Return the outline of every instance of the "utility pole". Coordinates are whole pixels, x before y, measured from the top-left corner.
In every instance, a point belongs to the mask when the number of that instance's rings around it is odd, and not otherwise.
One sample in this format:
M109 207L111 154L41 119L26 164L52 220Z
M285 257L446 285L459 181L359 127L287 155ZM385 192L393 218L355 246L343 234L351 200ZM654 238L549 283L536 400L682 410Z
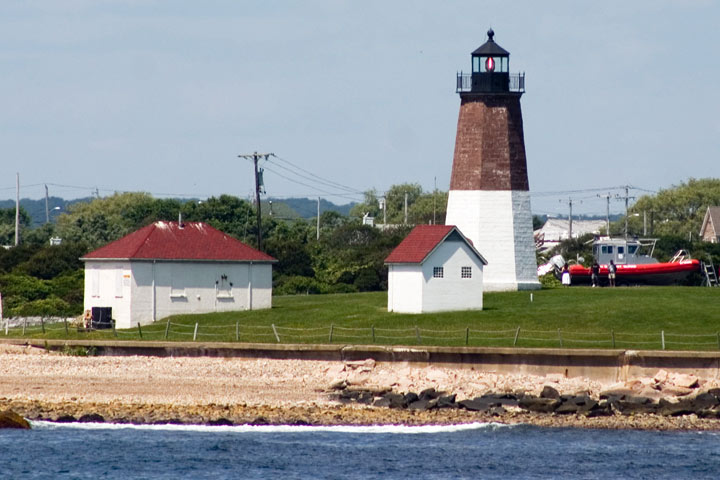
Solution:
M433 203L433 225L437 224L436 223L436 203L437 183L437 178L435 175L434 180Z
M15 227L15 246L19 246L19 220L20 216L19 212L20 204L20 193L19 173L16 173L16 204Z
M44 185L45 189L45 203L46 219L46 223L49 223L50 219L49 216L49 209L48 188L46 184Z
M625 211L626 209L625 218L625 230L624 234L626 240L628 236L628 227L629 205L629 200L636 198L629 196L629 191L630 185L624 185L625 192L625 196L616 195L616 198L620 199L624 199L625 203Z
M572 208L573 202L572 198L568 198L569 212L568 234L568 239L572 239L572 216L573 218L572 212Z
M404 224L407 225L408 219L408 193L406 192L404 196Z
M610 204L610 198L612 198L611 193L610 195L609 191L607 195L598 195L599 198L605 198L607 202L606 209L607 235L609 238L610 234L610 222L609 218Z
M320 197L318 197L317 202L317 217L316 236L316 240L319 241L320 233Z
M255 196L257 212L257 244L258 250L262 250L262 237L261 214L260 192L261 186L260 175L262 171L258 169L258 161L260 157L264 157L265 161L273 153L267 153L259 154L255 152L251 154L238 155L239 158L250 159L253 161L254 165L255 192Z

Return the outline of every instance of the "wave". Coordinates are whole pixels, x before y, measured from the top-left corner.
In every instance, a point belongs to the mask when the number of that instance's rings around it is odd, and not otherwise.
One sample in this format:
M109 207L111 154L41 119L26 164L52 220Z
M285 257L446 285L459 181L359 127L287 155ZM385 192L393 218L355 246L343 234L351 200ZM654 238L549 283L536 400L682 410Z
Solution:
M385 434L413 434L448 433L471 430L507 428L515 426L493 422L478 422L462 424L442 425L420 425L416 426L400 425L378 425L364 426L344 425L322 426L290 425L239 425L227 426L160 424L149 425L98 423L60 423L45 421L31 421L31 426L35 429L70 429L93 430L121 430L125 429L142 430L197 432L224 432L245 433L249 432L262 433L311 433L326 432L349 433Z

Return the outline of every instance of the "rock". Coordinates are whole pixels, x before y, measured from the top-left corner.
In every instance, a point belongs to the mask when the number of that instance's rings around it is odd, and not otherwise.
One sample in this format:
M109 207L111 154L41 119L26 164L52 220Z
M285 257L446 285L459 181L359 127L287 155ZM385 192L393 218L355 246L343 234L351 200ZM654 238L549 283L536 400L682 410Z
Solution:
M486 411L494 407L498 407L500 406L499 402L498 402L493 399L482 397L476 397L473 399L468 399L462 400L458 402L458 406L467 410L472 411Z
M230 426L234 425L234 423L228 419L223 417L211 420L206 424L213 426Z
M0 412L0 429L30 429L31 427L28 421L24 418L18 414L10 410Z
M694 375L690 374L672 373L669 377L669 382L673 385L677 387L686 388L696 388L698 385L698 377Z
M677 386L670 384L664 384L661 389L662 393L666 396L686 396L693 393L693 388Z
M649 402L638 401L629 396L630 399L623 400L615 398L609 401L612 410L624 415L651 414L655 413L659 405Z
M59 415L55 420L55 422L62 423L68 423L77 422L77 418L71 415Z
M555 413L561 414L584 413L588 412L597 406L598 402L590 398L587 394L574 396L563 396L561 405L555 409Z
M437 408L456 408L459 406L456 402L456 393L451 395L443 396L438 397L437 402Z
M542 390L541 395L540 393L540 398L559 399L560 397L560 393L554 388L548 385L545 385Z
M405 399L405 396L394 392L389 392L385 394L379 399L375 402L382 402L382 405L377 406L386 406L390 408L394 408L399 409L404 408L408 405ZM387 405L384 404L387 403Z
M340 379L338 380L337 380L332 383L331 384L329 388L332 390L341 390L346 389L348 385L346 380L344 379Z
M254 419L248 424L253 425L269 425L270 423L267 418L263 417L264 416L259 416Z
M101 423L105 422L105 418L101 415L96 413L91 413L89 414L85 414L80 417L79 416L78 422L85 423Z
M541 413L552 413L562 402L558 399L531 397L526 397L519 400L518 405L519 407L529 411Z
M420 392L419 397L420 400L427 399L429 400L434 399L439 397L445 392L438 392L433 388L429 388Z
M676 416L687 415L695 413L692 402L688 399L683 399L677 402L671 402L665 399L661 399L658 405L657 412L659 415L668 416Z
M412 392L407 392L404 396L405 403L409 405L410 404L418 400L419 400L419 396L416 393Z
M407 405L408 410L429 410L436 407L438 401L429 399L420 399Z
M719 405L720 405L720 399L714 395L709 392L699 394L692 399L693 404L696 411L711 409Z
M653 380L657 383L664 383L668 380L669 374L667 371L663 370L659 370L655 376L654 375Z
M486 413L492 416L501 416L506 414L507 410L501 406L496 406L489 409L488 409Z

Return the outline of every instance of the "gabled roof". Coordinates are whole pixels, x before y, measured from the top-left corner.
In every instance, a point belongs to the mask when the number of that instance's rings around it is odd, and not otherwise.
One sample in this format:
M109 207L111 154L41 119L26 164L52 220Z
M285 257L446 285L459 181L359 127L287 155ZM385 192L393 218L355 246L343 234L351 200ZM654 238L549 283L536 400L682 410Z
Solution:
M701 238L710 224L713 228L714 235L720 235L720 206L709 206L706 212L700 232Z
M390 254L385 260L385 264L422 264L436 248L446 240L453 237L458 238L466 243L477 256L484 265L488 264L484 258L474 247L471 241L464 236L456 226L448 225L418 225L407 236Z
M185 223L159 221L149 225L84 256L80 260L108 260L112 259L149 260L187 260L210 261L236 261L277 262L274 258L241 242L214 228L201 222L183 222Z

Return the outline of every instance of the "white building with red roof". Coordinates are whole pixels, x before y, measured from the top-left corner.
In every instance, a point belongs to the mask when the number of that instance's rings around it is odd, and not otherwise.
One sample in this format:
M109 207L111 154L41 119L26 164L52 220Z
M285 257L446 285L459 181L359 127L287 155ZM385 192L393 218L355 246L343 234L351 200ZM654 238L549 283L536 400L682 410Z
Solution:
M462 310L481 310L483 306L483 268L488 263L456 226L449 225L418 225L410 233L390 254L385 260L388 270L388 311L402 313L417 313Z
M274 258L245 244L210 226L200 222L164 222L160 221L147 226L82 257L85 264L84 306L87 311L95 307L109 307L117 328L128 328L151 323L156 320L175 314L201 313L272 308L272 264L276 262Z

